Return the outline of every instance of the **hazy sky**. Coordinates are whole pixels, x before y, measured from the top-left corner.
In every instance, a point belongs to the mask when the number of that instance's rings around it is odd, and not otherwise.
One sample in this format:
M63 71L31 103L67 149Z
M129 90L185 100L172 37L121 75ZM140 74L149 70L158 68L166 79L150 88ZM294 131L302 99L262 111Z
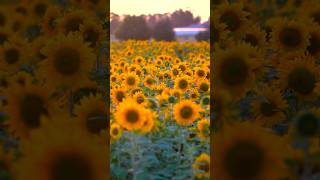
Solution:
M189 10L196 16L200 16L202 22L207 20L210 15L210 0L110 0L110 8L111 12L121 15L125 14L134 15L148 14L161 13L171 13L178 9Z

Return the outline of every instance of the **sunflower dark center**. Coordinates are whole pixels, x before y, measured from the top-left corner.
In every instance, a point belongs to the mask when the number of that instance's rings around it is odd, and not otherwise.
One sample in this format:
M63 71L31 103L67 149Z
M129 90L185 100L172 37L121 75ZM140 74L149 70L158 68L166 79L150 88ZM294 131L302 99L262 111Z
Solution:
M6 160L0 160L0 174L2 170L3 171L8 171L9 169L8 164L4 161Z
M201 83L200 86L200 90L204 92L207 92L209 89L209 85L206 83Z
M192 117L193 113L193 109L189 106L185 106L181 108L180 113L181 117L185 119L187 119L191 117Z
M0 33L0 45L3 45L8 39L8 35L4 33Z
M114 128L112 131L113 136L114 135L118 135L119 131L118 128Z
M199 77L203 77L205 74L206 73L202 70L199 70L198 69L197 74Z
M314 12L311 16L315 22L319 24L320 26L320 11L316 12Z
M312 55L315 55L320 52L320 37L318 36L316 35L318 34L311 34L310 43L310 44L307 48L308 52Z
M231 86L235 86L243 83L246 81L249 71L247 64L245 63L243 59L236 57L229 57L231 58L227 58L223 63L221 67L221 74L220 74L222 81L226 84Z
M40 3L36 5L34 10L35 10L36 15L40 17L42 17L45 13L47 9L47 8L46 4Z
M306 68L302 67L301 68L297 68L295 69L289 74L288 79L288 86L299 93L305 95L310 93L313 92L314 89L316 84L316 79L315 75Z
M241 23L242 23L240 18L237 13L236 13L233 11L227 11L223 13L220 18L220 22L221 22L227 25L227 29L231 31L235 31L240 27Z
M99 33L94 29L87 29L84 33L84 39L85 41L90 43L90 47L95 47L98 42L99 37Z
M144 102L144 98L141 96L136 99L136 100L138 104L140 104Z
M202 104L205 105L209 105L210 101L210 98L206 97L202 99Z
M244 41L250 44L255 47L258 45L258 40L256 36L252 34L246 34L244 38Z
M6 18L4 14L0 13L0 26L5 26L6 22Z
M44 100L39 96L35 94L27 94L22 98L20 102L19 107L20 116L25 126L26 126L29 128L36 128L40 126L40 119L41 115L46 115L48 114L47 110L45 106Z
M119 90L116 94L116 97L117 101L122 102L124 97L125 97L124 92L120 91Z
M279 39L281 43L285 45L285 46L290 48L294 48L300 45L300 44L302 40L302 36L301 32L297 29L296 28L286 27L281 30L279 34Z
M26 15L27 13L27 12L26 8L22 7L17 7L15 10L16 12L21 14L22 15Z
M128 110L125 115L126 119L129 123L136 123L139 119L139 115L137 111L135 110Z
M188 84L188 81L184 79L183 79L179 81L178 84L178 85L180 89L184 89L187 88Z
M180 72L176 69L174 69L173 72L174 75L178 75L179 73Z
M153 83L153 79L149 78L150 79L146 79L148 80L146 81L148 85L152 85Z
M18 50L13 48L11 49L9 49L5 51L5 59L6 63L12 65L10 64L14 64L19 61L20 54Z
M127 83L130 87L131 86L135 85L136 81L137 80L133 77L128 77L127 79Z
M252 179L260 173L263 168L263 163L265 159L263 150L253 142L247 141L239 141L226 150L223 163L224 163L224 167L227 172L232 178L233 179ZM245 162L245 165L242 164Z
M65 75L72 75L79 71L80 65L80 55L78 51L74 49L70 48L61 48L57 50L54 59L54 66L55 68L60 74Z
M319 119L315 114L311 113L303 113L297 120L297 125L296 125L298 133L303 136L307 137L311 137L317 135L319 132Z
M202 162L201 163L199 166L199 169L205 172L209 172L210 167L209 166L208 162L206 161Z
M187 69L186 68L184 65L179 65L180 70L183 72Z
M54 160L51 165L51 179L54 180L69 180L73 179L82 180L89 180L94 179L93 172L93 170L89 161L83 157L79 155L72 153L67 153L61 155L55 159Z
M275 104L272 102L262 102L260 105L260 111L264 116L269 117L273 115L277 112L276 109L277 108Z
M192 93L191 96L193 98L197 98L197 94L196 93Z
M74 17L70 19L69 20L66 24L66 31L67 33L72 32L79 31L79 28L82 23L83 23L83 19L80 17Z
M86 126L88 131L94 134L98 134L102 131L100 130L106 129L108 124L107 123L107 117L106 113L103 112L103 110L95 110L97 111L88 114L86 122Z

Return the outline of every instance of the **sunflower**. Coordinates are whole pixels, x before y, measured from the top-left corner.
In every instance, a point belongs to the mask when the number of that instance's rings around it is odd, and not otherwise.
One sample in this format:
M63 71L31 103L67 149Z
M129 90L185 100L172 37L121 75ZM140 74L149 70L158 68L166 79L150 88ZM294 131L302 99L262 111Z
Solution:
M194 70L194 72L196 79L201 79L205 77L206 77L207 73L208 73L209 69L204 67L196 67L192 70Z
M11 11L4 6L1 6L0 9L0 27L3 28L7 27L10 21L10 16L9 18L10 12Z
M101 24L97 21L90 20L85 20L80 26L80 31L82 34L84 41L90 43L90 47L96 49L101 45L102 41L106 38L106 34Z
M179 125L183 125L185 126L190 125L200 116L199 112L202 111L201 107L197 104L195 103L191 100L183 100L174 106L174 117L176 121Z
M318 2L316 1L308 1L308 3L305 3L303 7L301 7L299 11L300 11L299 14L300 15L308 19L312 19L311 20L319 25L320 25L320 6ZM305 11L305 9L308 9L308 11Z
M122 102L123 102L123 101L126 97L127 96L126 93L125 89L120 87L117 87L111 90L111 92L112 102L116 104L118 104Z
M9 127L11 133L15 136L21 138L28 138L31 131L37 129L41 126L40 119L41 116L49 116L53 113L54 109L54 105L53 105L49 98L50 94L47 88L32 84L25 84L25 87L18 84L12 84L10 87L10 91L8 88L4 94L7 98L8 105L7 103L4 110L8 113L9 117L8 121L5 122Z
M150 75L148 75L144 77L144 86L148 87L148 88L152 89L156 86L156 82L155 78L154 78Z
M287 107L288 107L287 103L283 98L281 92L272 88L264 88L260 90L259 90L257 94L257 97L255 101L253 101L252 108L253 113L255 114L256 120L259 123L267 127L271 127L276 124L284 120L286 116L284 112Z
M140 79L138 75L137 76L135 72L130 72L123 75L125 76L123 78L124 82L124 86L128 89L132 89L138 86L138 85L140 81Z
M144 94L140 91L136 92L135 92L133 96L133 97L137 103L142 105L145 106L147 105L147 99Z
M147 133L151 131L155 128L156 124L156 120L157 116L156 113L150 110L147 110L145 113L146 118L140 131L140 133L144 134Z
M61 180L80 179L86 179L95 180L106 179L108 175L106 171L107 167L107 146L105 143L101 143L99 139L90 137L70 119L64 116L56 116L48 123L44 123L43 127L37 130L32 133L29 140L21 142L21 150L24 154L15 165L14 170L14 179L21 180L25 179L27 177L33 177L34 180L48 180L57 179Z
M189 97L193 100L198 100L200 96L200 95L199 91L195 88L191 89L189 93Z
M209 178L210 176L210 156L208 154L204 153L201 153L196 159L192 166L196 171L196 173L195 173L197 178L202 178L204 177Z
M210 120L206 119L201 119L201 120L197 122L197 128L198 132L197 135L201 138L208 138L210 135Z
M247 21L246 17L248 16L248 13L242 10L242 4L238 3L236 3L228 4L228 3L226 4L219 5L215 11L219 23L223 23L226 25L226 29L230 31L231 32L239 32L243 30L245 28Z
M273 47L277 50L281 52L303 52L309 44L309 35L307 30L304 29L305 25L302 20L294 20L296 21L285 19L276 19L270 24L272 24L272 28L271 41Z
M257 62L252 60L250 57L250 52L246 45L242 44L238 44L228 49L224 50L219 49L215 52L213 59L217 60L216 64L216 68L214 68L215 79L216 83L223 88L227 89L230 93L239 97L247 91L253 84L255 78L253 72L257 66Z
M86 45L80 37L74 34L69 34L68 36L60 35L48 44L41 52L46 56L45 60L41 62L38 74L38 77L42 77L45 78L48 85L53 88L56 87L66 87L72 89L78 88L85 82L89 81L89 74L95 62L95 56L90 48Z
M310 40L309 38L310 43L307 47L307 51L308 53L316 58L319 58L320 56L320 25L313 25L315 26L310 26L309 32L310 34Z
M267 44L266 39L267 34L266 33L264 30L255 25L254 25L249 28L251 29L246 30L242 38L243 41L250 44L251 46L266 50L265 49Z
M1 28L0 31L0 44L2 47L4 43L5 43L13 36L12 31L8 28Z
M172 78L174 78L180 75L181 71L177 65L173 65L175 66L172 66L170 75L171 75Z
M59 7L57 6L50 6L46 11L46 12L41 23L42 24L42 28L45 34L51 36L56 34L57 28L57 19L59 19L61 15L61 11Z
M186 75L182 75L182 76L177 77L174 82L174 88L177 89L181 90L182 92L186 92L191 86L191 82L190 77Z
M91 94L87 97L83 97L85 98L81 99L80 104L75 106L74 108L74 112L77 117L76 119L79 123L78 124L84 129L91 134L97 134L97 135L103 130L107 129L109 124L108 121L108 106L103 100L101 95L93 95Z
M288 88L292 90L298 95L301 97L306 98L308 99L316 96L319 92L318 90L319 86L318 81L319 74L318 74L320 70L318 66L315 64L315 60L310 56L299 56L301 57L296 57L294 60L280 63L279 67L278 67L280 83L280 84L283 90L284 89Z
M210 84L209 80L205 79L202 79L197 82L197 86L198 88L200 93L209 93L210 91Z
M111 124L110 129L110 136L115 140L119 139L122 135L123 130L122 129L120 125L116 123L112 123L114 124Z
M220 179L230 180L235 179L244 179L249 180L257 179L261 180L278 179L282 178L283 174L278 173L285 169L284 161L286 148L283 143L283 140L267 131L259 126L249 123L237 123L232 125L224 126L222 130L213 136L213 154L214 154L212 163L213 167L213 179ZM243 162L247 162L244 165Z
M9 72L13 72L17 71L22 67L20 66L27 63L27 57L25 53L26 47L26 42L25 42L21 39L17 38L13 38L9 40L9 42L4 43L4 45L0 47L0 55L1 63L0 61L1 67L1 69Z
M320 109L318 108L311 108L313 109L305 110L301 110L293 119L293 125L289 131L290 132L295 136L308 138L312 138L318 140L320 133Z
M58 31L66 35L72 32L79 32L80 30L80 25L82 25L86 20L90 20L93 16L94 17L90 12L80 9L76 10L74 9L72 9L68 11L64 16L57 19L57 27Z
M29 4L28 11L29 13L30 11L30 15L34 18L39 19L43 17L46 13L47 9L53 4L51 3L46 0L34 0Z
M144 121L145 123L146 118L145 114L146 110L144 107L137 103L132 99L128 98L126 98L125 101L124 101L117 106L117 109L115 113L115 118L117 123L121 124L121 126L130 131L135 130L139 130L143 127Z

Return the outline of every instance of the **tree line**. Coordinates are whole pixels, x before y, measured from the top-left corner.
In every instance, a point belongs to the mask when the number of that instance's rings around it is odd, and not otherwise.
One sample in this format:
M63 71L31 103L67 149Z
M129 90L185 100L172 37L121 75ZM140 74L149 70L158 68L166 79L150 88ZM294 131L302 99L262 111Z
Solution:
M122 40L134 39L141 40L147 40L151 38L160 41L175 41L175 34L173 29L179 27L183 27L188 26L194 24L199 24L202 18L196 17L188 10L185 11L180 9L172 13L160 14L145 15L135 16L126 15L122 20L118 14L111 13L110 28L110 33L114 35L117 39ZM209 31L209 25L208 26L208 31L199 33L196 37L197 41L209 40L210 36ZM209 24L209 21L205 24Z

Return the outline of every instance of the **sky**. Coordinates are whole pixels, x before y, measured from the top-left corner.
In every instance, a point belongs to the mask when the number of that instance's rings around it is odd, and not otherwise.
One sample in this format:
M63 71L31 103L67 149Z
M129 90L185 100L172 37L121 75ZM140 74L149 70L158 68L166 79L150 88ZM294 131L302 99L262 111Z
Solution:
M160 13L171 13L178 9L189 10L196 16L200 16L202 22L208 20L210 13L210 0L110 0L110 11L117 14L121 15L125 14L132 15L151 14Z

